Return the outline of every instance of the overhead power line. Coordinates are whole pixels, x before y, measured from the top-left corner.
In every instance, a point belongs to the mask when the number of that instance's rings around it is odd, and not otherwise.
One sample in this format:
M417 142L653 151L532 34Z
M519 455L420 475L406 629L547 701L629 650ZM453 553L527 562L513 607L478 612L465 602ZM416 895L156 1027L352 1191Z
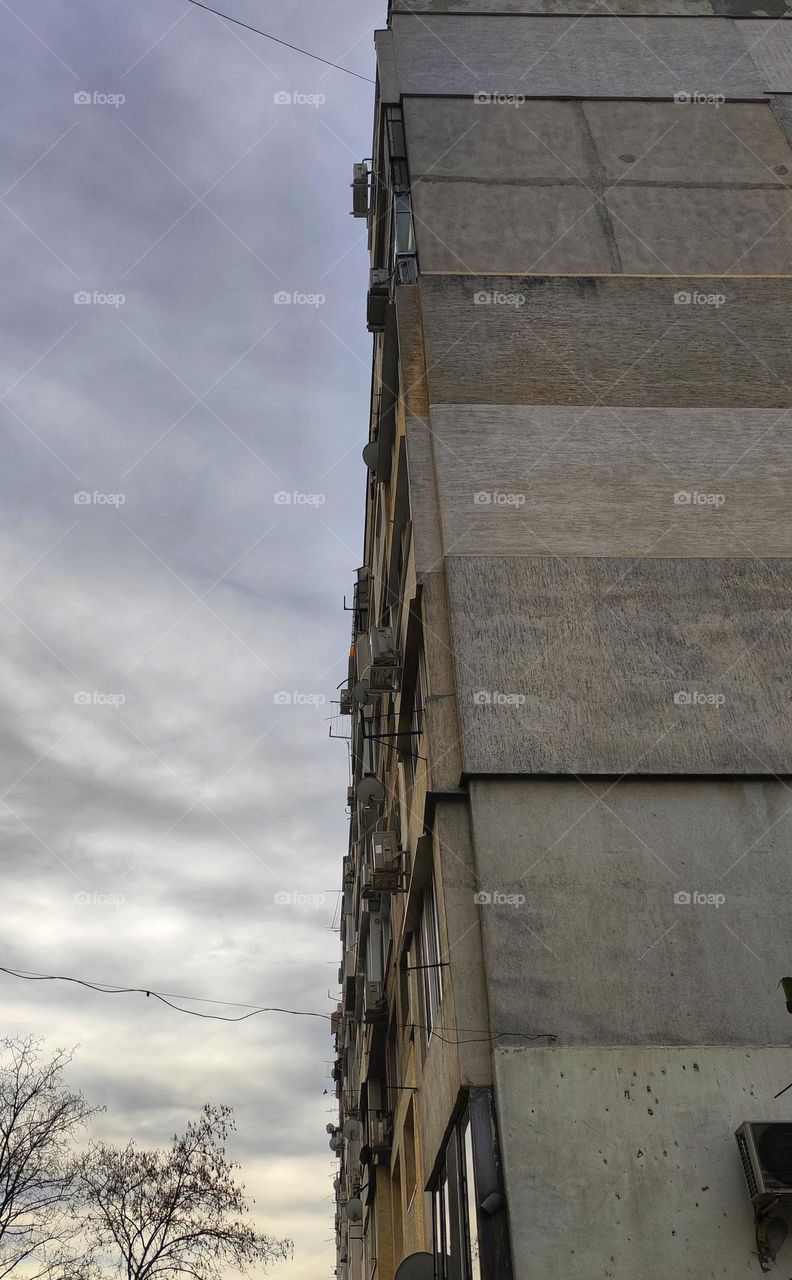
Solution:
M141 987L126 987L105 983L97 983L70 976L42 974L31 971L17 971L0 965L0 972L27 981L66 982L85 987L103 994L141 994L154 999L177 1011L198 1018L231 1022L239 1022L263 1013L281 1013L293 1016L320 1018L329 1021L332 1015L307 1011L301 1011L279 1007L262 1007L239 1004L231 1001L217 1001L198 997L176 996L172 998L213 1004L236 1005L241 1008L248 1008L249 1012L234 1017L205 1013L180 1007L166 997L172 993L164 993Z
M240 1002L159 992L146 987L128 987L82 979L65 975L42 974L34 971L19 971L0 965L0 972L23 980L41 982L67 982L104 994L141 994L154 999L179 1012L198 1018L231 1022L239 1022L263 1013L280 1013L292 1016L317 1018L332 1021L331 1014L277 1007L262 1007ZM552 1043L558 1039L554 1033L528 1033L504 1030L493 1034L484 1029L446 1027L439 1024L431 1026L414 1022L394 1025L399 1029L413 1029L429 1031L442 1042L457 1046L474 1043L492 1043L508 1037L531 1041L543 1040ZM242 1008L249 1011L237 1017L203 1013L173 1004L172 999ZM456 1033L453 1039L441 1036L440 1031L450 1031ZM473 1038L459 1038L459 1033L468 1033Z
M217 10L199 0L188 0L188 2L232 23L261 36L275 43L290 49L330 67L334 68L354 77L369 83L376 83L373 79L342 65L322 57L233 17L223 12Z

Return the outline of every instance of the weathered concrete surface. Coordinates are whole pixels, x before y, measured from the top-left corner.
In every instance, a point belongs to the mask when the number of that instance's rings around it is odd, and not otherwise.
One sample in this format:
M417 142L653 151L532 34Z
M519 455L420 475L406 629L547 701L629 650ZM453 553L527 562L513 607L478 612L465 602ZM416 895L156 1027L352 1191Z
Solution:
M450 554L628 556L792 556L792 414L778 410L690 409L638 409L619 406L562 407L433 405L430 440L428 427L408 433L408 458L416 524L427 525L429 512L441 514L444 545ZM426 555L439 556L438 539L422 538ZM437 476L436 492L428 458L432 442Z
M669 98L679 91L723 94L729 98L760 98L767 88L765 71L756 66L739 29L742 23L701 18L593 16L576 22L564 17L429 15L416 17L396 12L392 16L400 89L403 94L471 94L477 91L537 96ZM775 56L773 22L752 22L767 58ZM785 83L772 86L779 90L791 87Z
M687 103L561 102L530 99L515 108L460 99L407 99L405 117L419 256L423 271L522 272L747 273L792 273L792 150L768 103L727 103L718 108Z
M789 1104L771 1097L790 1077L790 1050L655 1049L554 1051L532 1050L496 1054L496 1069L506 1181L509 1187L515 1280L703 1280L755 1280L758 1274L753 1215L732 1131L745 1119L790 1120ZM792 1266L792 1245L786 1243L779 1255L777 1275L787 1277Z
M463 768L468 773L689 773L792 772L792 563L788 560L725 559L608 559L569 557L451 557L445 562L461 725ZM722 696L723 704L678 705L676 694Z
M650 16L709 16L723 11L717 0L393 0L392 9L393 13L439 13L544 14L571 14L577 16L583 14ZM747 0L733 0L755 16L762 16L762 7ZM767 6L778 4L782 0L764 0Z
M432 403L496 404L507 403L590 405L598 400L630 406L786 408L792 406L792 348L788 342L789 282L775 279L681 277L676 279L623 277L481 276L423 276L419 285L423 312L429 398ZM723 307L674 303L679 293L726 297Z
M471 820L479 887L494 899L480 908L493 1028L501 1033L554 1033L560 1046L634 1044L789 1044L792 1024L777 982L788 961L788 927L792 898L786 870L792 827L792 796L782 780L626 779L471 779ZM675 902L677 894L721 895L719 902ZM498 904L496 894L524 896L519 905ZM523 1047L514 1037L501 1043Z
M725 103L715 110L670 102L569 102L534 98L514 107L480 105L462 98L426 99L406 99L404 111L411 179L414 183L426 175L436 179L467 179L498 182L572 182L608 184L625 179L646 183L783 185L784 175L775 174L774 166L792 166L792 153L768 103Z
M765 79L766 91L789 91L792 86L792 26L789 21L776 22L769 31L766 23L758 21L748 21L735 24L745 44L747 59L753 61Z
M575 16L606 15L618 14L643 17L652 16L710 16L772 18L782 17L789 11L785 0L392 0L392 13L433 13L546 14L570 14Z

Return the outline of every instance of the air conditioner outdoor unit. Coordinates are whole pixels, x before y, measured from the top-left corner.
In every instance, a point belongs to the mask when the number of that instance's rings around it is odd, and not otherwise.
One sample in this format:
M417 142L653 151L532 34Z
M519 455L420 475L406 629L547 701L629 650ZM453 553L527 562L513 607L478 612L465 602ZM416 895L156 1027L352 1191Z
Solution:
M401 887L401 865L399 860L395 860L393 863L385 864L377 868L364 866L361 883L361 895L364 900L372 900L381 899L383 895L387 895L399 891Z
M353 168L353 178L352 185L353 199L352 216L358 218L368 217L369 208L369 171L366 163L354 163Z
M395 667L399 665L399 655L395 645L392 629L386 626L372 627L369 632L369 646L371 658L372 667Z
M387 269L375 268L370 271L370 281L367 299L367 327L370 332L384 332L388 308L390 301L390 277Z
M384 1019L386 1015L386 1008L383 983L367 980L365 984L364 1003L364 1021L368 1023L378 1022Z
M353 784L347 788L347 798L346 802L348 807L353 807L355 803L355 788Z
M736 1131L735 1135L750 1195L754 1204L765 1204L780 1197L787 1198L792 1197L792 1123L778 1122L745 1122Z
M355 683L352 693L354 705L364 710L378 704L381 694L397 691L396 668L388 667L376 667L370 666L365 676Z
M356 603L358 608L363 609L367 608L369 603L371 575L368 566L362 566L357 569L356 596Z
M371 833L372 858L375 869L384 868L398 859L400 853L396 831L387 830L385 831L375 831Z
M388 1154L392 1145L391 1126L388 1117L377 1117L369 1116L368 1124L369 1132L369 1145L374 1156L383 1156Z

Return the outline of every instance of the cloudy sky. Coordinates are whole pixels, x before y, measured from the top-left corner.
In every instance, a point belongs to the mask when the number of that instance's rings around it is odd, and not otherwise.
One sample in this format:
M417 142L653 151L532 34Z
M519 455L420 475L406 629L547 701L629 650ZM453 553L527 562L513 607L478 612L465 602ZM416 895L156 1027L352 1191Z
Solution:
M3 447L0 547L0 821L2 868L0 965L192 995L329 1012L336 994L335 893L345 841L346 745L327 741L332 697L344 674L349 621L341 606L359 562L370 343L363 320L367 264L363 224L349 217L351 164L370 153L372 86L234 27L181 0L0 0L2 130L0 419ZM296 1239L295 1259L271 1274L313 1280L331 1272L331 1160L324 1128L331 1110L328 1024L272 1014L231 1025L185 1017L138 996L104 996L66 985L25 983L0 975L3 1032L44 1034L51 1046L80 1044L71 1079L108 1110L93 1133L116 1141L163 1142L207 1100L234 1105L239 1127L236 1151L265 1229ZM374 31L386 7L366 0L223 0L224 11L371 77Z

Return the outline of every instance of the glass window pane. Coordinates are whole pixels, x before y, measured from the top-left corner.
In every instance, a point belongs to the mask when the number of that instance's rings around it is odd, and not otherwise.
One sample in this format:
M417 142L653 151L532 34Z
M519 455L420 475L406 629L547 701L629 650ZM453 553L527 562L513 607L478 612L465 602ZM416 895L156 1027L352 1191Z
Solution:
M463 1134L464 1164L467 1219L467 1230L470 1266L470 1280L481 1280L479 1239L478 1232L477 1200L476 1196L472 1138L472 1132L469 1116L465 1116Z

